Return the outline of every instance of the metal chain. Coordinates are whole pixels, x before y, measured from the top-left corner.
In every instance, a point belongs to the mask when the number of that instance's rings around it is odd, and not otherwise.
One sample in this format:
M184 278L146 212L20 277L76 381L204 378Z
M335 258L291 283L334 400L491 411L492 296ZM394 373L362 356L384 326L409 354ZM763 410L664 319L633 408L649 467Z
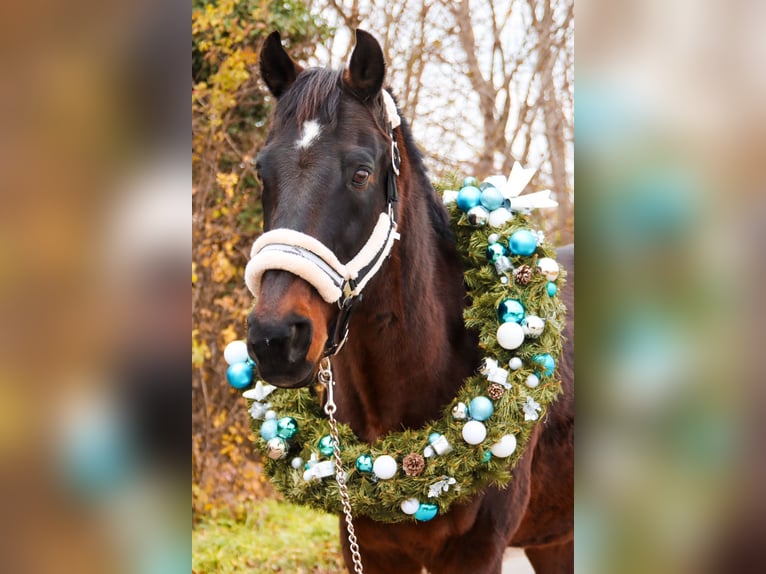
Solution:
M364 572L358 544L352 519L352 510L346 482L346 475L343 469L340 453L340 447L337 423L334 414L337 409L333 395L333 387L335 383L329 358L325 358L320 365L318 377L320 382L327 388L327 399L324 409L329 418L330 434L332 439L336 478L346 521L347 535L355 573L360 574Z

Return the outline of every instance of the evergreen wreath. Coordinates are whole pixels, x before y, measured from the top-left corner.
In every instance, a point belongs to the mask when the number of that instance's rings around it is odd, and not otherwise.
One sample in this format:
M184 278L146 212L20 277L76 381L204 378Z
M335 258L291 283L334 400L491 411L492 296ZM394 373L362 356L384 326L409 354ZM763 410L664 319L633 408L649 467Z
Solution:
M460 192L443 192L464 270L465 282L471 302L464 312L465 327L478 332L480 349L485 357L481 371L467 378L454 399L444 408L441 418L415 430L409 429L390 433L371 444L360 441L346 424L338 424L342 460L354 515L365 515L378 522L426 521L492 485L503 488L511 481L511 472L524 451L535 425L545 418L548 407L562 391L555 367L561 352L565 309L558 296L564 275L554 260L555 251L540 232L532 231L529 218L522 212L510 214L508 199L498 207L485 181L480 190L476 178L466 178ZM296 390L280 389L258 382L255 388L246 391L257 450L264 455L266 473L279 492L291 502L338 514L343 510L334 473L329 424L314 388Z

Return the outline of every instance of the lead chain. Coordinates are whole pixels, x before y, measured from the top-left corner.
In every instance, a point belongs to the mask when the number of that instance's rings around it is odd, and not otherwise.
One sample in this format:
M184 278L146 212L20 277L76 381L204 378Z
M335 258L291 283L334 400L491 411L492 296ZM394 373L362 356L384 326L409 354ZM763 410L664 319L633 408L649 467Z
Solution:
M355 530L353 525L351 505L346 482L346 475L343 469L340 453L340 447L337 423L334 414L337 409L333 395L333 387L335 383L332 373L330 359L326 357L320 365L318 379L327 389L327 399L324 409L329 418L330 434L332 439L336 479L340 495L346 522L347 536L354 566L354 573L363 574L363 567Z

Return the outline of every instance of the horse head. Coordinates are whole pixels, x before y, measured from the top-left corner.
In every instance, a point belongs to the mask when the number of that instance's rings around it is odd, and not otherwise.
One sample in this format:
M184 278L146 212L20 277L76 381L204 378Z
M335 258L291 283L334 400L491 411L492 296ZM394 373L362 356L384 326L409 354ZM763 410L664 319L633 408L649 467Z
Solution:
M268 36L260 55L261 74L276 103L271 129L256 164L263 191L264 235L256 242L246 273L247 282L257 301L248 318L247 344L250 355L256 360L262 378L280 387L302 387L312 382L321 359L338 348L359 281L367 282L383 262L374 252L385 243L389 251L395 234L395 175L393 169L398 153L392 137L391 113L396 114L392 98L382 90L386 67L380 45L370 34L357 29L356 44L346 69L302 68L283 49L278 31Z

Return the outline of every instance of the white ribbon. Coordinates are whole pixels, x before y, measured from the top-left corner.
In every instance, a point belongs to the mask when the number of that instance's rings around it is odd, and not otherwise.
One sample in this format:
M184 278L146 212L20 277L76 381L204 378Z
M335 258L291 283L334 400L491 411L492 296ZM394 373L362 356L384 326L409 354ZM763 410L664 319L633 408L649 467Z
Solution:
M485 180L493 184L500 190L504 197L510 201L510 209L513 211L520 211L555 207L559 204L554 200L550 198L551 190L548 189L533 193L520 196L521 193L528 184L536 171L536 168L524 168L517 162L515 162L508 177L500 176L491 176Z

